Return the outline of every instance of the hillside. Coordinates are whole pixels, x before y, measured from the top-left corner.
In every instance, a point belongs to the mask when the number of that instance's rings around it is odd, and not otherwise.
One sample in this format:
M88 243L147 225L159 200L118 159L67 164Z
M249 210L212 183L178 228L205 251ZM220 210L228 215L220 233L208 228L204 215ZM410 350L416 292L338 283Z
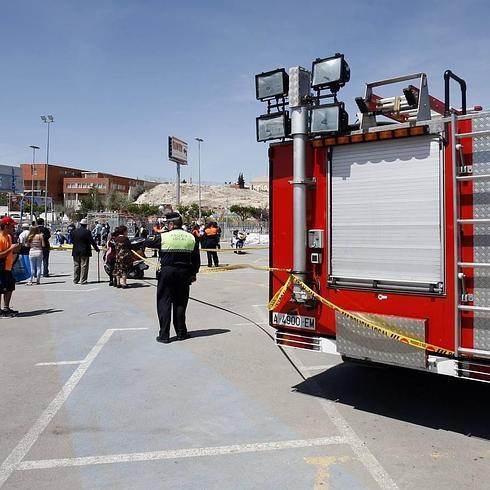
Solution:
M252 206L260 208L268 207L269 198L268 193L247 189L237 189L219 185L201 185L201 203L203 208L223 209L235 204ZM169 204L175 205L176 197L176 191L175 184L160 184L139 196L136 202L156 205ZM194 184L181 184L181 204L186 205L198 202L198 185Z

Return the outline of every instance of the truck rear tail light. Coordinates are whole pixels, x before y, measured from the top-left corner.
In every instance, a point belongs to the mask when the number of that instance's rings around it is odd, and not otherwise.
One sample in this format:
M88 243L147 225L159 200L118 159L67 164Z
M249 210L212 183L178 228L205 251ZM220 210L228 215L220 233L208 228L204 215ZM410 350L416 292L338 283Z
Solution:
M362 134L358 135L352 135L351 138L352 143L363 142L364 140L364 138Z
M391 131L381 131L379 134L379 138L380 140L391 139L393 136L393 132Z
M415 135L421 135L426 134L427 128L424 126L417 126L419 127L410 128L410 135L414 136Z
M404 137L409 136L409 132L408 129L399 129L394 131L394 136L397 137Z
M411 128L402 128L394 130L375 131L366 133L358 134L335 136L314 140L314 146L316 147L340 145L351 143L357 143L381 140L386 140L396 138L402 138L412 136L424 135L428 133L428 126L418 126Z

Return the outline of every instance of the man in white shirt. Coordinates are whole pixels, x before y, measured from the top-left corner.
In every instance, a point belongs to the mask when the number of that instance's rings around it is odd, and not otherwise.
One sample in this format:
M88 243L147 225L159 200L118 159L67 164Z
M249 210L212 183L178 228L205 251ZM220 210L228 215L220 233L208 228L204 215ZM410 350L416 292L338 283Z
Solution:
M23 230L20 234L18 240L20 244L25 245L26 245L28 234L29 236L29 228L30 228L28 223L24 223L23 225L22 223L22 230Z

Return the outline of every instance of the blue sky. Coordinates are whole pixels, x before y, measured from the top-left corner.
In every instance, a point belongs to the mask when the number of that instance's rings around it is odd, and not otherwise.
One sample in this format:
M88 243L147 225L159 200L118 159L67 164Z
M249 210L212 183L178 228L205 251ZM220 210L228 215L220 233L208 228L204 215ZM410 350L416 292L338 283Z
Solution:
M197 177L197 136L202 137L202 181L235 181L241 171L247 180L267 173L267 146L255 141L255 117L263 112L263 105L254 99L254 74L279 67L310 66L313 59L343 52L351 68L351 82L338 94L349 110L351 123L355 118L354 97L363 95L365 82L420 71L428 72L430 94L443 98L442 73L449 68L468 81L468 103L490 107L489 84L490 77L489 48L490 3L484 0L448 1L396 1L374 0L334 2L304 1L255 1L78 0L20 0L13 2L2 1L0 23L1 80L0 103L0 163L15 164L32 160L29 145L39 145L38 159L45 162L46 128L40 121L40 114L54 114L49 162L131 176L174 178L176 167L167 160L167 136L174 135L189 142L189 167L182 170L182 178Z

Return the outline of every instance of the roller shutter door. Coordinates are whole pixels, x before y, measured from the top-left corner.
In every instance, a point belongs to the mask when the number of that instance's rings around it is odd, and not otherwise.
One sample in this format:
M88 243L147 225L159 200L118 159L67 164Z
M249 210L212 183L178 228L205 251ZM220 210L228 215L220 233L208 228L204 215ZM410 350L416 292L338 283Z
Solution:
M414 283L433 284L443 283L442 259L443 253L441 226L441 153L439 139L431 135L394 140L363 143L334 147L332 153L330 206L331 248L330 277L366 281L387 281L409 285Z

